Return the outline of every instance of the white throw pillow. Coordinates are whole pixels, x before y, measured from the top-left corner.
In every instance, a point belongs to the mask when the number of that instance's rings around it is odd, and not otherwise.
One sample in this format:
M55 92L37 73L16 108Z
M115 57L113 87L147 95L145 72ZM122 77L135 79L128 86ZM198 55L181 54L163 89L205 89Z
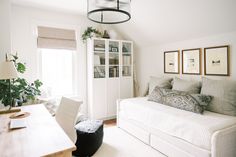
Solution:
M199 94L201 89L201 83L198 81L189 80L185 80L175 77L173 82L173 86L172 90L182 91L187 92L190 94Z
M156 86L163 88L170 89L172 88L171 82L172 80L172 78L162 77L156 77L152 76L150 77L149 86L149 94L153 91Z
M213 96L213 99L210 104L207 108L207 110L218 113L232 116L236 116L236 81L224 80L212 80L207 78L203 78L202 81L202 87L201 94L205 94Z

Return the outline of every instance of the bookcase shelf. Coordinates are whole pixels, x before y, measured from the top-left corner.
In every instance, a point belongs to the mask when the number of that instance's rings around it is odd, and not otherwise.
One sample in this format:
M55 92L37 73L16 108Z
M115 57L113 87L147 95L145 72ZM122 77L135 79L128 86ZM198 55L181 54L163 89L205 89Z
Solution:
M88 99L89 117L93 119L105 119L115 117L116 113L116 103L117 99L121 99L133 97L133 42L131 41L116 40L108 39L92 38L87 41L87 55L88 83Z
M94 51L95 54L105 54L105 51Z

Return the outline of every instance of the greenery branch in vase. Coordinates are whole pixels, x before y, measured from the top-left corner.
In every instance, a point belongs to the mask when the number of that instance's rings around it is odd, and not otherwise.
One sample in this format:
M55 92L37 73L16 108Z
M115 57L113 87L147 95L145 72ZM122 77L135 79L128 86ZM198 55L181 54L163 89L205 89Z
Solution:
M102 33L96 29L95 29L92 27L88 27L84 32L82 35L82 39L84 43L86 40L95 36L98 37L102 37Z
M10 87L9 89L9 84L7 80L0 80L0 99L1 103L5 106L9 105L13 106L16 104L20 106L24 103L25 103L31 100L33 101L35 100L37 96L41 95L41 92L39 88L42 86L42 82L40 80L36 80L32 83L28 83L25 78L18 77L18 78L10 80L10 84L11 88ZM14 64L16 68L18 73L24 74L26 70L26 66L24 63L18 62L19 57L18 59L17 53L16 55L9 54L13 58L9 61L12 61ZM8 93L11 93L11 98L10 98Z

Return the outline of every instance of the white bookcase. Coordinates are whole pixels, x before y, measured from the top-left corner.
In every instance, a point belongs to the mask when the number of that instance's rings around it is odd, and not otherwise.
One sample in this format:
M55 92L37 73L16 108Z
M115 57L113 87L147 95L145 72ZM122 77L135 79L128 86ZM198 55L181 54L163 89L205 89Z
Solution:
M87 55L88 87L88 105L89 117L93 119L108 119L116 117L116 100L121 99L133 97L133 42L131 41L118 40L94 38L87 41Z

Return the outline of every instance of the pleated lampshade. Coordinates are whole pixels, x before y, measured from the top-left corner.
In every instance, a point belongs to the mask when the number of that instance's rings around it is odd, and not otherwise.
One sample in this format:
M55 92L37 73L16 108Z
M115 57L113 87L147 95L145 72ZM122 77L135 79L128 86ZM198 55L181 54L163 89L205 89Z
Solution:
M13 62L9 61L4 61L6 62L1 62L0 65L0 80L11 79L17 78L18 76L17 71L15 67Z

